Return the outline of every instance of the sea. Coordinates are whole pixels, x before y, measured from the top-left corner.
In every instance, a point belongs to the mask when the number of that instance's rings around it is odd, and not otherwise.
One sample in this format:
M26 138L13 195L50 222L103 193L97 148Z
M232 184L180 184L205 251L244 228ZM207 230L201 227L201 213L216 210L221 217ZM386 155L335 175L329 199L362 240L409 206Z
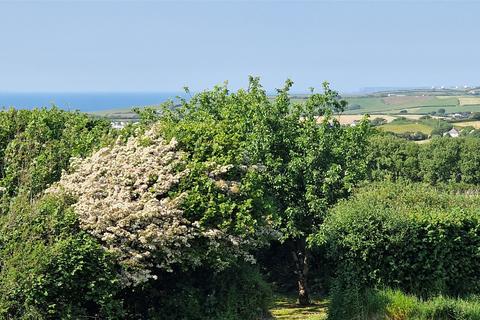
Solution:
M62 109L72 111L77 110L83 112L92 112L109 110L114 109L127 109L135 107L150 106L158 105L170 99L178 102L178 97L188 98L184 92L135 92L131 93L109 92L79 92L73 93L61 92L45 92L37 93L15 92L0 92L0 109L13 107L19 109L27 109L56 106Z

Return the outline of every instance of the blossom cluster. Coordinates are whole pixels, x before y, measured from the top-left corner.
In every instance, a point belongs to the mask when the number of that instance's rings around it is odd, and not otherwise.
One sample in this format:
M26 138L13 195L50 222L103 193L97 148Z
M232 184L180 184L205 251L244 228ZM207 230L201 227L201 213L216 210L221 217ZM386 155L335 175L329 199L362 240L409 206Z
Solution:
M131 137L126 143L119 140L113 146L101 149L90 157L85 159L73 159L68 173L64 172L60 181L46 192L65 192L78 198L73 207L79 218L81 227L97 238L107 250L115 254L123 267L126 283L136 285L153 276L151 270L153 266L168 270L172 264L180 262L185 258L182 251L197 234L196 226L183 217L180 207L182 193L172 197L170 193L187 171L184 168L184 154L178 150L176 141L165 142L154 128L139 137Z

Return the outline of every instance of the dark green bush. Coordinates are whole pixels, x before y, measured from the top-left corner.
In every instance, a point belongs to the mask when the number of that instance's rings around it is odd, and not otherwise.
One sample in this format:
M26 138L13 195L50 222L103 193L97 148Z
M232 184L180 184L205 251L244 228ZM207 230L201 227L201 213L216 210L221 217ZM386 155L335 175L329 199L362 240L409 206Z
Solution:
M116 298L119 288L116 268L111 257L87 234L79 229L75 213L69 208L70 200L58 197L48 196L31 205L25 197L16 197L8 214L0 217L0 317L10 319L78 319L84 317L114 318L121 315L121 305Z
M337 279L343 288L356 287L394 287L421 296L428 296L436 294L461 295L480 292L480 208L480 196L455 195L419 184L384 183L369 187L358 193L352 200L342 202L332 210L316 239L316 243L325 245L331 258L338 264Z
M193 270L188 271L176 270L171 273L162 273L157 276L160 281L151 281L143 287L126 293L125 303L128 313L128 318L137 319L151 319L174 320L180 319L197 320L229 320L258 319L265 315L272 295L269 287L263 280L256 267L245 263L241 264L218 273L206 266Z

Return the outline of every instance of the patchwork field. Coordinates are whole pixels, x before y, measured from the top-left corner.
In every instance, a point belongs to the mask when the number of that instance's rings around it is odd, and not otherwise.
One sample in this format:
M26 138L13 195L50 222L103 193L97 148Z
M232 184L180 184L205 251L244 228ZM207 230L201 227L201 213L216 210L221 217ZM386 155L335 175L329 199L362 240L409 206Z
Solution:
M465 100L470 104L461 105L459 101L460 97L452 96L391 96L389 97L352 97L346 98L350 107L356 106L345 112L349 114L361 114L368 113L372 114L376 113L397 114L402 110L407 110L408 113L426 114L439 109L442 108L449 112L472 111L480 111L480 97L476 106L472 103L478 100ZM469 99L469 97L463 97L461 98Z

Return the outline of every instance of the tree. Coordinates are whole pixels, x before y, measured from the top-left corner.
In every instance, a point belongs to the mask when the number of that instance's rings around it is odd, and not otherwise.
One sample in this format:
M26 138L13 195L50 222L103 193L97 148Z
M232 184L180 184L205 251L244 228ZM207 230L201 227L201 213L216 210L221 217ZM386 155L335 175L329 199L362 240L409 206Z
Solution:
M323 84L324 93L312 95L304 104L292 104L287 94L293 82L287 81L285 87L279 91L276 100L269 108L270 112L265 114L265 127L261 134L267 142L267 146L259 157L261 162L267 166L264 177L278 207L280 222L279 229L286 244L290 247L295 261L298 286L299 302L302 306L310 303L307 280L311 256L308 244L309 237L315 233L321 225L328 209L339 200L347 197L355 185L363 176L366 171L365 151L369 132L369 122L365 119L356 127L342 126L331 115L344 110L345 102L338 99L338 94L329 87L328 83Z
M437 113L440 115L444 115L446 112L447 111L443 108L439 108L441 109L438 109Z
M174 109L167 105L161 117L162 126L166 137L176 137L180 146L190 154L191 160L201 168L214 165L230 166L232 170L226 174L225 182L234 176L239 183L238 195L250 200L248 206L240 206L227 213L215 210L215 202L197 199L190 207L190 214L205 216L201 221L217 221L226 214L236 217L233 221L242 222L240 230L247 231L264 221L273 219L274 225L285 245L289 246L296 263L294 272L297 278L300 304L309 304L307 277L311 257L307 239L319 228L329 207L349 195L356 183L363 177L367 166L364 158L370 126L366 118L356 127L342 126L332 115L345 109L346 103L324 82L322 94L313 94L303 103L292 103L288 94L293 82L289 80L273 100L269 99L257 78L250 78L249 90L240 90L236 93L230 93L226 86L202 93L183 103L180 108Z
M404 179L411 181L420 181L418 156L419 152L419 145L398 137L384 134L371 137L368 150L369 174L369 180L374 181L380 181L385 180L396 181Z
M422 175L423 181L434 185L440 183L461 182L461 176L459 166L461 162L461 145L463 141L463 138L453 139L448 139L436 137L429 143L422 146L419 153L420 174Z

